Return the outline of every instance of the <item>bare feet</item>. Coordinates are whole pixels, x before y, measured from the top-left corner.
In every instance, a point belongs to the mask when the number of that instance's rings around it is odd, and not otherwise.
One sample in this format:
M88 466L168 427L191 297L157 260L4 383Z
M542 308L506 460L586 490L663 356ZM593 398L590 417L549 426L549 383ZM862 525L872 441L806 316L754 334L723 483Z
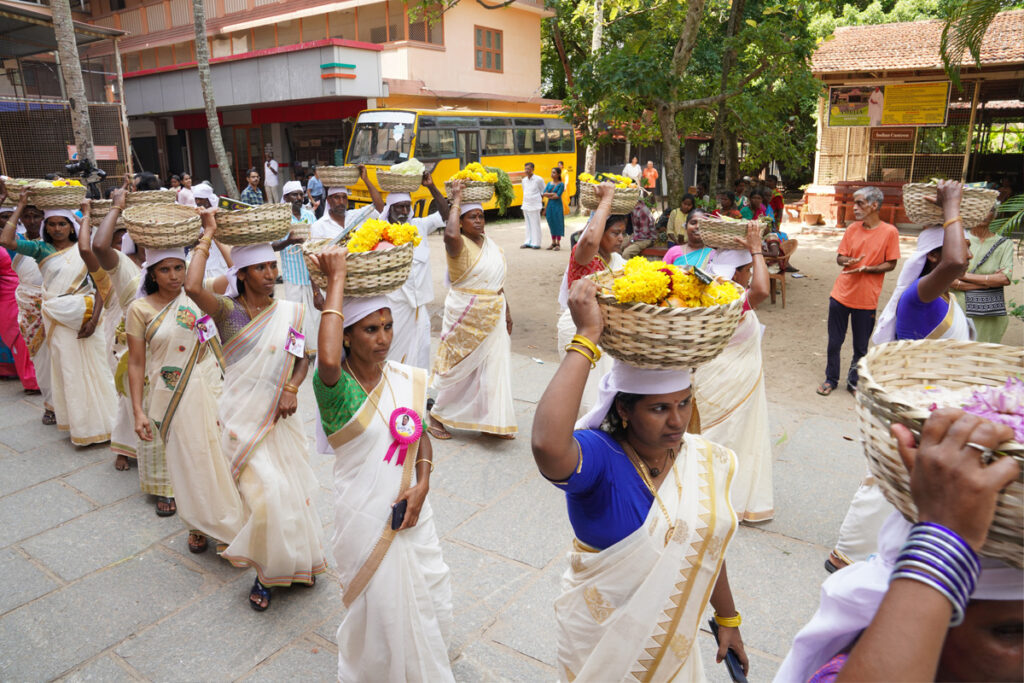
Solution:
M118 454L115 459L114 465L116 470L121 471L125 471L130 469L130 461L128 457L122 454Z

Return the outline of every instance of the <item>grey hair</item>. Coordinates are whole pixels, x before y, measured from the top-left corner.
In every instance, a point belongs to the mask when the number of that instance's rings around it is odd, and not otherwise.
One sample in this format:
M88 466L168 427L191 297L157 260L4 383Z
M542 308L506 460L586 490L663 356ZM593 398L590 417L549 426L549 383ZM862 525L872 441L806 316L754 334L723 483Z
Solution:
M868 186L859 189L853 194L861 194L867 202L876 204L880 210L884 202L884 193L876 187L872 186Z

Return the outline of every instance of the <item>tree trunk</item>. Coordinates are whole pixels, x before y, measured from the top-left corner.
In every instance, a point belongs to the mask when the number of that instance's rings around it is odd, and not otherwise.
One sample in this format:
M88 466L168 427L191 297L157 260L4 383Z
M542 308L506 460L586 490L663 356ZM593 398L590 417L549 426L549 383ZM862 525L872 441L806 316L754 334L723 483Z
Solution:
M567 56L558 22L558 16L552 17L551 29L551 33L566 79L567 86L571 89L574 85L574 79L572 67Z
M725 127L728 114L727 104L725 100L719 103L714 127L711 160L711 169L709 181L709 197L715 197L718 190L718 178L719 162L725 135ZM726 29L726 40L735 36L738 31L744 10L745 0L733 0L728 23ZM736 59L736 51L730 48L723 53L720 89L721 94L728 92L728 79ZM726 180L728 184L728 162L727 160Z
M656 108L659 126L663 143L664 168L668 189L667 207L678 207L686 189L686 184L683 175L683 167L679 133L676 122L676 110L670 103L662 101L656 101Z
M82 75L73 22L69 0L52 0L51 7L57 48L66 96L69 106L75 143L77 150L77 158L95 163L91 125L87 100Z
M596 143L593 139L597 132L597 123L596 118L597 106L593 105L588 110L588 123L591 140L587 147L585 158L584 171L591 174L596 172L596 156L597 148ZM594 5L591 55L596 55L601 49L603 38L603 25L604 21L603 10L603 0L595 0Z
M225 149L221 132L211 80L209 60L209 49L206 37L206 26L205 9L203 0L192 0L194 16L195 40L195 51L200 84L205 106L210 141L222 180L225 186L227 195L234 198L239 198L239 192L232 172L230 160Z
M739 175L739 156L737 134L733 131L726 131L724 139L725 145L726 169L726 190L732 190Z

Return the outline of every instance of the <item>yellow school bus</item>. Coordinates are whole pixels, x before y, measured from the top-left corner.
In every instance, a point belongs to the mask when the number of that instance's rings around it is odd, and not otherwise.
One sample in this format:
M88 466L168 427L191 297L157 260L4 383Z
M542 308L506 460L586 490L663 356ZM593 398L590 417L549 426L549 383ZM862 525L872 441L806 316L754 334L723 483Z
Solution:
M346 155L346 165L367 165L369 180L376 183L376 172L413 157L421 161L431 173L437 187L444 193L444 182L460 169L473 162L502 169L509 175L515 190L514 207L522 204L521 180L525 163L534 162L536 174L550 181L551 170L561 161L564 165L562 179L566 187L563 197L564 205L576 190L576 151L575 134L570 124L554 115L504 112L392 109L370 109L359 113ZM432 211L430 192L421 186L412 196L414 215L422 216ZM357 206L371 202L370 195L362 181L350 188L350 203ZM484 205L485 209L497 208L497 202L493 199Z

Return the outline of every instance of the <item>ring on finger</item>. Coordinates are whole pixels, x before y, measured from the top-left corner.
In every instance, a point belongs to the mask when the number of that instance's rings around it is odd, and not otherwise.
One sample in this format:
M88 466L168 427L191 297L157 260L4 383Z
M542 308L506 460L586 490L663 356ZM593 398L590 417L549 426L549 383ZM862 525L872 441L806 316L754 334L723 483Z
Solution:
M968 447L973 448L979 451L979 457L983 465L989 465L996 459L995 452L990 448L971 442L964 444Z

